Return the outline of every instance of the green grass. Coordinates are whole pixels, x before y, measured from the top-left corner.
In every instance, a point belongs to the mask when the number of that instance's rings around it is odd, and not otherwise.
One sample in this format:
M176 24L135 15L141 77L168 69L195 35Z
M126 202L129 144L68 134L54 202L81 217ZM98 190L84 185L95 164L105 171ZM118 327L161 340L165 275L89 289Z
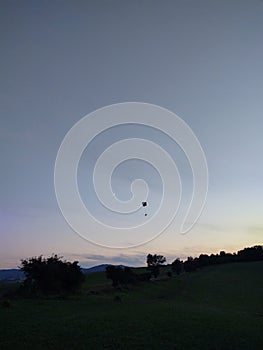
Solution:
M263 349L263 262L252 263L240 263L209 267L193 273L149 283L145 283L120 292L113 291L103 273L95 273L87 276L82 295L65 300L18 300L12 301L12 308L0 308L0 350L13 349L90 349L123 349L127 350L148 349L182 350L193 349L211 350L234 349ZM113 301L115 294L121 295L122 303L117 303ZM99 295L88 295L89 290L97 290Z

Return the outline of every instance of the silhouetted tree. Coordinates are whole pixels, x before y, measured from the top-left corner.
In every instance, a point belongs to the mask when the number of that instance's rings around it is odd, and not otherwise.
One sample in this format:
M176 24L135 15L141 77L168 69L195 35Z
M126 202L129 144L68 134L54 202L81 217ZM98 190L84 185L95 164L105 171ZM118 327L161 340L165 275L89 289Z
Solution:
M209 259L210 265L214 265L219 263L219 259L218 256L219 258L218 254L214 255L216 254L211 254L209 257Z
M183 271L183 262L178 258L172 262L171 267L172 271L178 275Z
M239 262L240 261L246 261L244 262L252 261L256 261L263 260L263 247L258 245L255 245L257 246L246 248L237 252L239 253L237 254Z
M122 280L122 276L123 272L121 267L117 267L112 265L110 265L106 267L106 276L107 278L112 280L112 285L113 287L117 287L121 282Z
M112 280L112 286L115 287L122 285L133 284L137 282L137 277L134 273L131 268L127 267L124 268L117 266L110 265L106 267L106 276L107 278Z
M58 294L75 292L81 285L84 281L84 276L77 261L72 262L63 261L62 258L55 255L50 256L52 257L46 258L42 256L21 260L21 264L20 268L24 273L26 278L23 283L23 289L31 294L37 294L41 293L48 294Z
M196 270L197 266L197 261L192 257L188 257L186 261L184 263L184 270L187 272L192 272Z
M153 275L156 279L157 278L160 272L160 266L164 264L166 262L166 258L164 256L155 254L154 255L150 254L148 254L147 257L147 264L149 270L150 270L152 277Z
M198 259L198 266L201 267L208 266L210 264L209 257L207 254L201 254Z

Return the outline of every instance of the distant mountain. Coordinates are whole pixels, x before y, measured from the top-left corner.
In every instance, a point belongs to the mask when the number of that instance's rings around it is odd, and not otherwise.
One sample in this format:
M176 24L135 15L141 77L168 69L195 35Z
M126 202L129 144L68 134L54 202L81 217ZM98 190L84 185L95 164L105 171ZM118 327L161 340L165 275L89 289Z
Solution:
M22 271L18 269L3 269L5 270L0 270L0 281L3 282L12 282L23 281L24 279L24 275L23 271Z
M109 266L109 264L100 264L102 265L98 265L90 268L82 268L82 272L85 274L87 274L95 272L101 272L105 271L107 266Z
M100 264L102 265L98 265L90 268L82 268L82 272L85 274L87 274L97 272L103 272L105 271L107 266L114 266L124 268L127 266L121 265L104 264Z
M0 282L12 282L23 281L25 277L24 276L24 272L18 269L2 269L4 270L0 270ZM101 272L105 271L107 266L114 266L111 264L102 264L89 268L82 268L82 272L85 274L87 274L97 272ZM116 266L124 268L126 266L122 265L114 265Z

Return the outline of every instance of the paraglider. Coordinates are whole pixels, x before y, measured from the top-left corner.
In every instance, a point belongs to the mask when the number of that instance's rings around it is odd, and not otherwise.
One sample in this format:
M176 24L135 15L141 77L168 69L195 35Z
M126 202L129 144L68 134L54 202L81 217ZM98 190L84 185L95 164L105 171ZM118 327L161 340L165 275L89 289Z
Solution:
M145 201L146 202L142 202L142 206L145 207L149 204ZM147 213L143 214L146 216L147 216Z

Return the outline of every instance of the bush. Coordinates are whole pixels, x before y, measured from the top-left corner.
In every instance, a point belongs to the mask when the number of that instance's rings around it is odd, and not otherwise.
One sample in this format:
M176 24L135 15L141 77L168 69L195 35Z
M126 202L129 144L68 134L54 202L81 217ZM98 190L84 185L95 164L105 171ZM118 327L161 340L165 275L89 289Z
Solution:
M24 272L26 277L22 286L22 291L29 295L48 294L59 294L75 292L81 285L84 281L84 276L76 260L72 263L62 260L62 257L58 257L57 255L53 255L48 258L43 258L42 256L30 258L25 260L22 260L20 269Z
M125 267L124 269L121 267L110 265L106 267L106 276L107 278L112 280L112 287L116 287L120 285L135 284L137 281L137 277L134 273L129 267Z

